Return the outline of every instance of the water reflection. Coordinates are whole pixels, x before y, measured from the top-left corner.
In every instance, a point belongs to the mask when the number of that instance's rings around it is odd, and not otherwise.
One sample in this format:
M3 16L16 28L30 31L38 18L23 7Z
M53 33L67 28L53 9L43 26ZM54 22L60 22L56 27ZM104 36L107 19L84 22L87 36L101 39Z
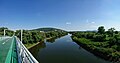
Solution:
M33 47L28 50L33 54L34 58L35 57L39 54L38 53L41 49L46 47L46 43L44 42L42 42Z
M54 43L56 39L61 38L59 37L52 37L54 38L46 39L45 43L46 42Z
M54 43L56 38L50 38L52 39L47 39L46 42Z

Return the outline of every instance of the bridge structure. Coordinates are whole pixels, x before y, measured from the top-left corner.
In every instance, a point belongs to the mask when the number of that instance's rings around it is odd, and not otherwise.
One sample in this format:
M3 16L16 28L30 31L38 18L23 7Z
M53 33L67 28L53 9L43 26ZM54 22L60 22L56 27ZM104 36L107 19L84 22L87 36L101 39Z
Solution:
M15 36L10 37L6 36L2 37L0 37L0 63L39 63L28 50L19 39Z

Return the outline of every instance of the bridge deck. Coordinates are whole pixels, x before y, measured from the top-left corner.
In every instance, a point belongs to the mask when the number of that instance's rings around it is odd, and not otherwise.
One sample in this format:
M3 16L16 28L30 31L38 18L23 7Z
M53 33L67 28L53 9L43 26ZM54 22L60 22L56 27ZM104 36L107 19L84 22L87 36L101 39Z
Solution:
M16 50L15 42L15 38L13 37L9 38L5 38L1 40L0 38L0 63L12 63L14 59L14 57L18 56L16 54L15 48ZM15 63L17 63L16 59L14 62Z

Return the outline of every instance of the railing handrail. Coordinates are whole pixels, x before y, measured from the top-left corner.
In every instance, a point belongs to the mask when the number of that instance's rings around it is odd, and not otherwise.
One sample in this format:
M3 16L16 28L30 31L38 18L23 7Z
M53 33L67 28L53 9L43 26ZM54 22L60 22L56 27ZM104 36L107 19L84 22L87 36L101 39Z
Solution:
M21 49L20 50L22 49L23 52L20 51L20 52L17 53L20 54L24 53L26 55L25 58L27 58L31 63L40 63L33 57L33 55L29 52L28 49L23 45L23 43L15 36L17 45L19 44ZM18 57L20 60L18 62L22 61L23 60L22 55L18 55L19 57ZM19 48L17 48L17 51ZM18 47L19 47L19 46Z

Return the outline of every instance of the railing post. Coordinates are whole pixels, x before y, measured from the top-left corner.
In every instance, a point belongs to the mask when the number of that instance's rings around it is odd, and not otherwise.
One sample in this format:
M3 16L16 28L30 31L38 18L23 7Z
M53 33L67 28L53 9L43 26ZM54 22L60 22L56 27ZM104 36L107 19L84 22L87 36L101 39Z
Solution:
M23 30L21 28L21 43L22 41L22 34Z
M6 35L5 31L8 29L4 29L4 36L5 38L5 33Z

